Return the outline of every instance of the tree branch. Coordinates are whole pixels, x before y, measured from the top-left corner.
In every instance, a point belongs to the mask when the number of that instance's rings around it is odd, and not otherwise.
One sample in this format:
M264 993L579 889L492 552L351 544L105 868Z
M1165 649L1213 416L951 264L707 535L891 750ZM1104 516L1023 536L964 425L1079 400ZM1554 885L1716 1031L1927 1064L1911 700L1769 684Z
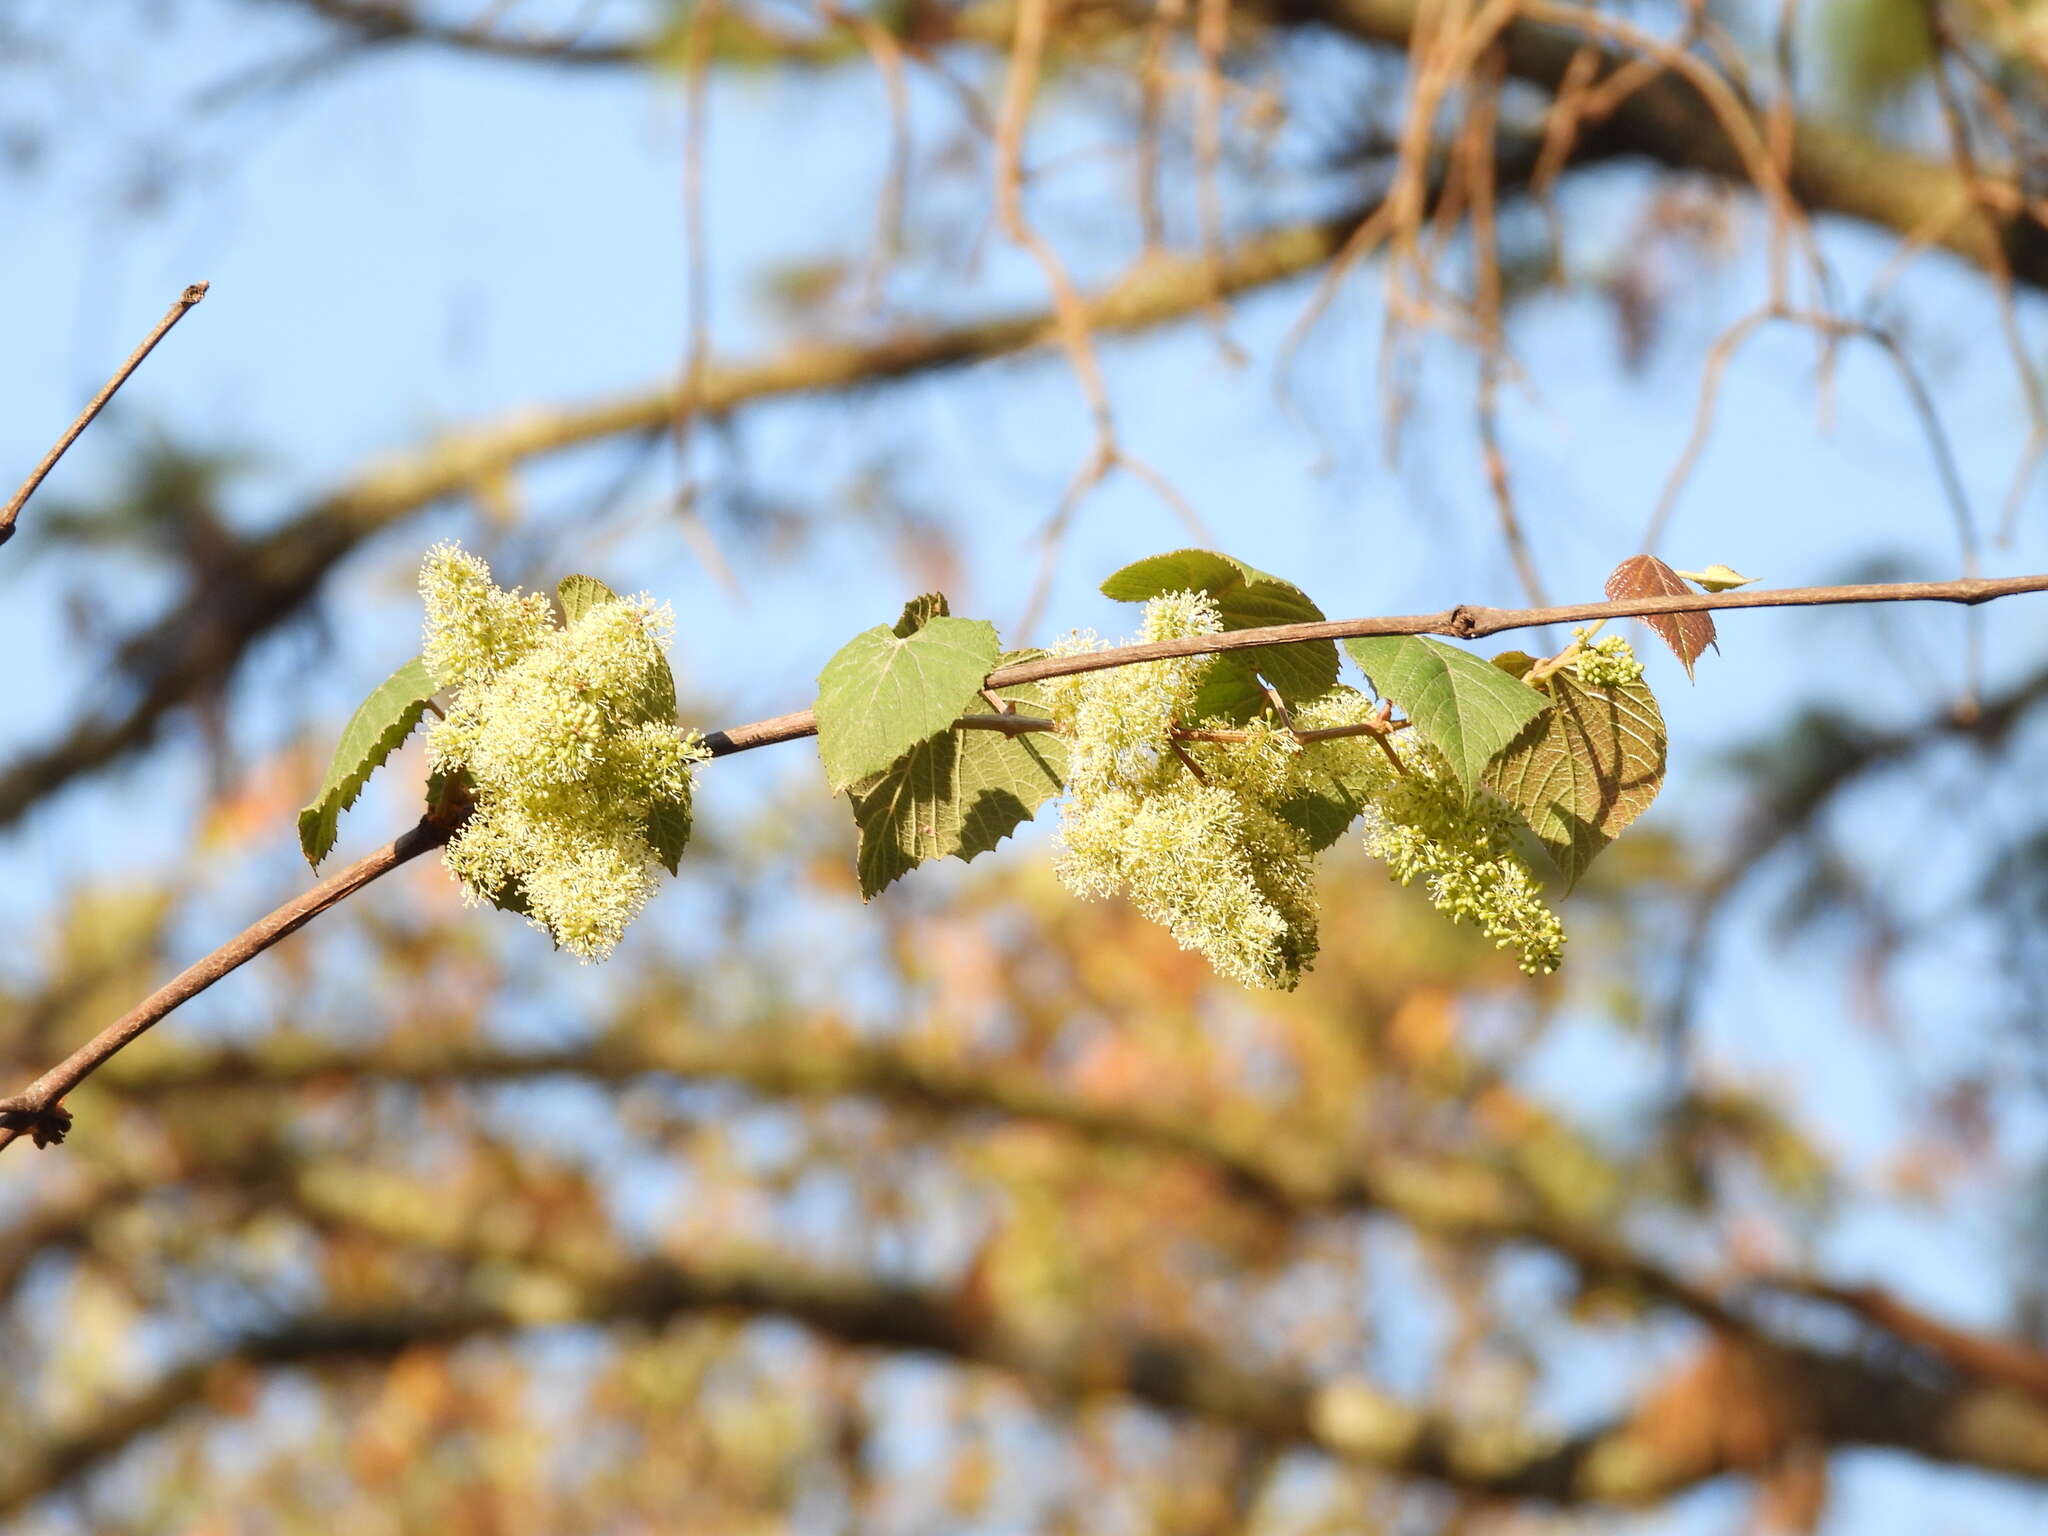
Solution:
M1141 1099L1094 1103L1033 1068L920 1054L897 1045L796 1030L715 1034L678 1028L667 1017L651 1016L643 1027L623 1029L582 1046L546 1053L511 1051L466 1037L386 1044L369 1053L300 1039L152 1062L120 1073L114 1091L138 1097L251 1088L271 1093L348 1078L414 1085L481 1084L561 1076L618 1084L653 1076L736 1083L769 1098L810 1100L858 1096L956 1117L991 1114L1055 1128L1090 1143L1180 1159L1207 1171L1219 1184L1290 1219L1383 1214L1440 1237L1543 1249L1564 1261L1587 1283L1610 1284L1679 1310L1715 1332L1769 1350L1799 1343L1764 1306L1773 1295L1810 1297L1854 1311L1870 1325L1988 1387L2010 1385L2048 1401L2048 1355L2015 1340L1957 1329L1876 1290L1780 1275L1750 1275L1725 1288L1696 1281L1594 1229L1547 1211L1519 1181L1484 1156L1329 1141L1292 1125L1288 1117L1194 1116Z
M283 905L181 973L19 1093L0 1102L0 1151L26 1131L39 1147L62 1141L72 1119L61 1103L64 1096L118 1052L138 1038L169 1013L361 888L423 853L447 843L451 829L424 820L412 830Z
M89 403L4 506L0 508L0 545L4 545L14 534L19 512L57 463L168 332L207 295L210 284L202 280L187 287L157 324Z
M1845 786L1935 743L1965 741L1988 751L2009 739L2017 725L2048 696L2048 667L2043 667L2000 694L1961 712L1949 704L1908 726L1880 732L1866 730L1829 711L1809 711L1793 720L1779 739L1796 743L1798 768L1790 779L1770 780L1738 823L1725 854L1691 893L1670 996L1662 1011L1667 1047L1678 1048L1689 1031L1715 925L1730 899L1779 848L1798 835Z
M1908 241L1943 247L1993 274L2005 273L2033 287L2048 286L2048 232L2027 212L2022 187L1979 169L1974 180L1955 165L1918 156L1821 122L1800 119L1790 125L1785 181L1792 198L1806 211L1843 215L1890 231ZM1663 68L1623 98L1603 121L1581 126L1606 154L1644 157L1673 170L1702 172L1751 186L1751 165L1723 122L1692 84ZM1499 39L1509 74L1554 94L1572 80L1582 90L1612 79L1642 58L1576 29L1519 19L1507 24ZM1406 49L1427 10L1427 0L1280 0L1279 19L1314 22L1370 43Z
M1258 628L1118 647L1015 664L991 673L987 686L999 688L1166 658L1223 653L1295 643L1378 635L1441 635L1470 640L1510 630L1655 615L1757 608L1919 601L1935 601L1975 605L2006 596L2048 591L2048 574L1998 578L1964 578L1947 582L1880 583L1649 597L1607 602L1515 609L1462 605L1432 614L1320 621ZM815 713L804 710L705 735L704 743L714 758L816 734Z
M1556 1254L1588 1280L1614 1284L1676 1307L1716 1329L1748 1330L1711 1289L1540 1207L1519 1182L1480 1157L1328 1142L1304 1136L1281 1116L1248 1121L1233 1117L1197 1117L1146 1101L1092 1102L1033 1069L924 1056L897 1046L794 1031L735 1034L692 1032L665 1018L570 1049L547 1053L513 1052L468 1039L431 1039L364 1052L292 1038L271 1048L214 1051L122 1069L112 1091L129 1096L218 1092L239 1087L276 1091L349 1077L415 1085L498 1082L564 1075L618 1084L652 1076L732 1082L771 1098L870 1097L910 1109L957 1116L993 1113L1058 1129L1088 1141L1185 1160L1207 1170L1223 1186L1288 1217L1387 1214L1439 1236L1539 1246Z
M2037 287L2048 286L2048 232L2025 211L2025 190L2009 177L1918 155L1819 120L1791 119L1784 127L1786 189L1802 210L1848 217L1890 231L1906 241L1943 247L1990 273ZM1630 156L1751 186L1753 163L1709 104L1680 76L1661 68L1618 101L1603 119L1579 123L1574 156ZM646 62L656 48L654 37L609 46L523 39L424 22L392 0L298 0L372 40L410 40L544 62L624 65ZM1555 95L1567 89L1589 95L1644 59L1574 28L1518 18L1501 31L1500 42L1507 73ZM1318 25L1374 45L1407 51L1426 9L1425 0L1274 0L1264 14L1280 26ZM971 5L949 21L945 36L999 48L1008 37L1007 5ZM801 40L781 39L780 54L806 65L860 56L852 47L833 52Z
M1633 1417L1563 1440L1492 1424L1479 1427L1393 1399L1355 1378L1311 1382L1282 1367L1247 1372L1206 1345L1166 1334L1098 1332L1060 1345L1009 1327L948 1293L805 1269L781 1257L635 1264L596 1254L539 1257L528 1244L486 1240L450 1212L435 1231L389 1216L390 1203L350 1198L339 1180L302 1192L322 1224L360 1230L466 1263L526 1266L558 1282L561 1301L545 1322L656 1326L688 1314L721 1312L788 1317L823 1337L857 1348L926 1353L1006 1372L1067 1401L1125 1397L1171 1414L1219 1424L1263 1444L1318 1451L1359 1466L1487 1497L1560 1503L1650 1504L1723 1473L1761 1471L1756 1447L1745 1454L1723 1436L1678 1437ZM202 1401L214 1371L232 1363L277 1367L391 1358L409 1349L515 1333L537 1321L505 1304L472 1300L310 1318L252 1335L108 1410L98 1424L46 1448L0 1486L0 1510L18 1509ZM2023 1397L1875 1375L1855 1360L1809 1352L1778 1351L1759 1361L1750 1390L1797 1390L1812 1416L1808 1437L1826 1445L1885 1445L1933 1459L2035 1478L2048 1477L2048 1411ZM1714 1410L1741 1413L1749 1405L1723 1401Z
M522 36L483 26L463 26L436 22L421 16L415 6L402 0L296 0L298 4L347 30L364 44L422 43L523 62L588 66L620 66L648 62L655 38L617 42L587 42L572 36Z

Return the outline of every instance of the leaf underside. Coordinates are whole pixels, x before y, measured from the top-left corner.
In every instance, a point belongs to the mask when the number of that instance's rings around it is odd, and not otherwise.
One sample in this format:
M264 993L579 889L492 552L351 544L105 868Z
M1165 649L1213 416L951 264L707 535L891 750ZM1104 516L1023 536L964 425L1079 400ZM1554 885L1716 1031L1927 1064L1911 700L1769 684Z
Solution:
M1371 803L1370 791L1377 780L1363 776L1348 777L1321 764L1313 747L1309 748L1308 768L1309 786L1276 806L1278 814L1304 834L1312 852L1319 853L1334 845Z
M1215 600L1228 631L1323 620L1324 613L1299 587L1220 553L1187 548L1152 557L1121 568L1102 583L1101 592L1117 601L1138 602L1179 591L1205 591ZM1262 674L1290 706L1319 698L1337 684L1338 656L1333 641L1312 641L1219 656L1208 673L1194 711L1197 718L1249 719L1269 702L1256 679Z
M908 601L892 631L897 638L906 639L924 627L932 618L950 616L950 606L944 594L935 592L918 596Z
M913 746L886 770L854 785L849 792L859 836L857 867L863 898L870 899L920 863L949 856L966 861L992 849L1062 788L1066 766L1065 742L1055 733L1037 732L1011 736L991 730L953 728ZM1040 686L1025 684L994 690L1022 715L1046 718ZM1000 666L1035 659L1043 652L1022 650L1001 656Z
M1640 682L1612 688L1590 688L1561 671L1550 678L1552 705L1505 750L1486 775L1486 785L1520 813L1551 856L1570 889L1598 853L1645 810L1656 796L1665 772L1667 747L1664 723L1651 690Z
M1546 707L1543 694L1519 681L1501 666L1434 639L1420 636L1375 636L1347 639L1344 646L1382 698L1391 699L1413 723L1420 735L1441 752L1469 796L1480 785L1488 764Z
M421 659L415 656L371 692L345 726L318 794L299 814L298 826L302 852L315 869L335 844L340 813L352 806L369 777L410 734L425 712L436 685Z
M997 661L999 646L994 627L985 621L961 619L932 612L906 637L881 624L856 636L829 660L820 675L816 709L820 755L834 793L887 769L915 745L944 732L973 701ZM912 621L908 608L901 623Z

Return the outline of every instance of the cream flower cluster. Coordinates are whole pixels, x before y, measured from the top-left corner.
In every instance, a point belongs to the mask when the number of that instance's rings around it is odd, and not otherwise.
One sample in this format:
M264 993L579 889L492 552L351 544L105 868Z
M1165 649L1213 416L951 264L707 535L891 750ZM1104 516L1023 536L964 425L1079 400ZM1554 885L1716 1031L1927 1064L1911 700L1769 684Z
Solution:
M1175 724L1193 724L1198 692L1215 659L1202 656L1143 663L1047 680L1046 702L1069 742L1069 767L1055 870L1068 889L1090 899L1122 892L1142 914L1166 927L1181 947L1201 951L1220 974L1250 986L1291 990L1317 952L1317 915L1309 841L1278 809L1308 781L1310 755L1288 732L1255 720L1240 743L1185 743L1177 754L1171 734ZM1224 625L1212 597L1178 592L1147 603L1142 639L1149 641L1221 633ZM1094 636L1083 633L1055 648L1063 655L1101 648Z
M691 790L690 765L706 754L677 730L665 655L674 624L670 609L645 597L597 602L559 629L546 595L498 589L485 562L447 542L428 551L419 579L426 612L424 664L454 702L428 735L429 758L438 772L465 775L475 807L446 850L446 866L463 882L466 899L522 910L562 946L586 960L605 959L656 888L658 860L649 819L663 814L687 832Z
M1513 847L1514 816L1505 805L1482 792L1468 802L1440 753L1426 744L1404 741L1398 749L1407 772L1390 780L1367 813L1366 850L1386 864L1391 877L1405 885L1422 878L1431 903L1455 921L1471 920L1499 948L1516 950L1522 971L1535 975L1557 970L1566 938L1559 920L1543 901L1531 871Z
M1590 628L1579 628L1574 633L1580 648L1573 666L1582 681L1592 687L1614 687L1637 683L1643 675L1643 668L1628 641L1620 636L1610 635L1594 639Z

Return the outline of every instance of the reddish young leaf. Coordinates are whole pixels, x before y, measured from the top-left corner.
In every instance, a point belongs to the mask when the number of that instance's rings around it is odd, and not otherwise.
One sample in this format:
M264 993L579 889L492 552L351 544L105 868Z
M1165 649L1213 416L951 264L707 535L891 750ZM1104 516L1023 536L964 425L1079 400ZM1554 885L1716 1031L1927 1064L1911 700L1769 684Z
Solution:
M1620 601L1640 597L1690 594L1691 590L1675 570L1656 557L1646 554L1629 558L1616 567L1606 582L1605 591L1610 600ZM1645 615L1641 620L1658 634L1683 664L1690 681L1694 676L1694 663L1707 647L1716 644L1716 628L1709 612Z

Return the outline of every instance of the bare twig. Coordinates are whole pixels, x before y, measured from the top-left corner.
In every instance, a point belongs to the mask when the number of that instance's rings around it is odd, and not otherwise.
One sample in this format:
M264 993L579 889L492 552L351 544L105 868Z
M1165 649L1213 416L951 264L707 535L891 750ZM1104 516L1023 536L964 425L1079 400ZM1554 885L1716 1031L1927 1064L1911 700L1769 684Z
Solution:
M1231 0L1197 0L1195 37L1203 65L1196 91L1195 147L1197 200L1201 250L1212 266L1220 264L1223 247L1224 218L1220 182L1224 135L1225 58L1229 39ZM1205 312L1226 357L1234 364L1243 364L1245 355L1228 334L1228 316L1219 299L1212 298Z
M2001 1382L2040 1399L2048 1399L2048 1352L2021 1341L1955 1327L1905 1303L1884 1288L1873 1286L1840 1286L1818 1281L1794 1282L1772 1278L1762 1288L1823 1300L1841 1307L1898 1338L1927 1351L1958 1370L1981 1379Z
M27 1131L39 1146L62 1140L71 1118L60 1102L80 1082L169 1013L348 896L419 855L446 843L452 830L425 819L407 833L283 905L195 963L19 1093L0 1102L0 1150Z
M1052 244L1030 223L1023 200L1030 171L1023 160L1029 125L1051 27L1051 0L1022 0L1017 8L1015 29L995 140L995 205L997 222L1007 240L1028 254L1041 271L1053 300L1056 335L1082 391L1093 427L1095 446L1040 534L1040 572L1018 630L1028 636L1050 592L1061 544L1080 504L1118 468L1126 469L1155 492L1200 539L1200 518L1159 472L1122 450L1093 341L1090 310ZM1206 311L1215 306L1220 286L1212 278L1199 302ZM1205 251L1199 270L1213 275L1219 268L1219 253Z
M720 20L723 0L703 0L692 14L684 41L682 216L688 337L680 372L672 434L680 488L676 505L677 532L713 580L731 596L742 597L740 586L704 518L690 460L692 433L702 402L710 352L710 283L707 222L703 182L703 157L708 128L708 66L714 31Z
M302 6L349 30L368 45L426 44L520 62L577 66L626 66L646 63L659 39L653 34L612 42L582 40L574 30L550 36L524 36L494 29L489 14L466 24L442 24L427 19L416 7L393 0L297 0Z
M1408 728L1412 722L1404 720L1394 721L1381 716L1350 725L1302 730L1289 728L1287 734L1298 744L1307 745L1325 741L1367 736L1384 737ZM1175 740L1217 743L1241 743L1251 738L1248 730L1226 729L1176 728L1172 733ZM967 726L967 719L958 723Z
M1762 326L1781 322L1811 329L1830 346L1849 339L1866 339L1882 350L1894 366L1928 441L1938 480L1956 529L1964 571L1974 576L1980 568L1979 539L1954 451L1934 406L1933 396L1903 346L1891 332L1873 323L1818 311L1795 309L1767 302L1734 321L1713 344L1703 371L1699 401L1689 439L1669 473L1641 540L1644 551L1654 551L1661 541L1679 497L1710 437L1725 372L1736 351Z
M0 545L13 536L19 511L66 452L168 332L207 295L210 284L204 280L188 286L156 325L90 402L0 511Z
M1770 856L1809 827L1818 809L1857 777L1891 766L1925 745L1964 740L1986 750L2006 742L2018 722L2048 695L2048 668L2039 670L1962 717L1950 702L1915 721L1880 734L1862 736L1832 754L1826 766L1788 792L1765 797L1725 841L1723 857L1696 885L1677 951L1673 988L1663 1007L1662 1029L1668 1050L1676 1059L1690 1035L1717 923L1728 910L1732 896L1769 863Z
M1164 114L1168 90L1165 56L1174 31L1184 18L1186 0L1155 0L1153 12L1147 22L1136 71L1139 90L1135 192L1145 259L1165 249L1165 217L1160 202L1159 169Z
M1051 718L1011 713L964 715L954 722L954 729L977 729L998 731L1010 736L1035 733L1058 732L1058 726Z
M1504 544L1529 603L1541 606L1549 602L1520 519L1500 439L1498 397L1505 345L1502 289L1496 209L1496 131L1499 95L1504 73L1503 58L1496 47L1481 61L1485 72L1460 145L1469 187L1474 268L1474 308L1479 334L1479 381L1476 408L1483 461Z
M877 202L876 236L863 282L863 302L871 312L884 308L887 277L904 249L904 218L912 166L913 144L909 90L906 78L904 48L892 32L867 14L849 12L832 0L824 0L819 12L836 25L852 31L872 60L884 88L890 124L888 160Z

